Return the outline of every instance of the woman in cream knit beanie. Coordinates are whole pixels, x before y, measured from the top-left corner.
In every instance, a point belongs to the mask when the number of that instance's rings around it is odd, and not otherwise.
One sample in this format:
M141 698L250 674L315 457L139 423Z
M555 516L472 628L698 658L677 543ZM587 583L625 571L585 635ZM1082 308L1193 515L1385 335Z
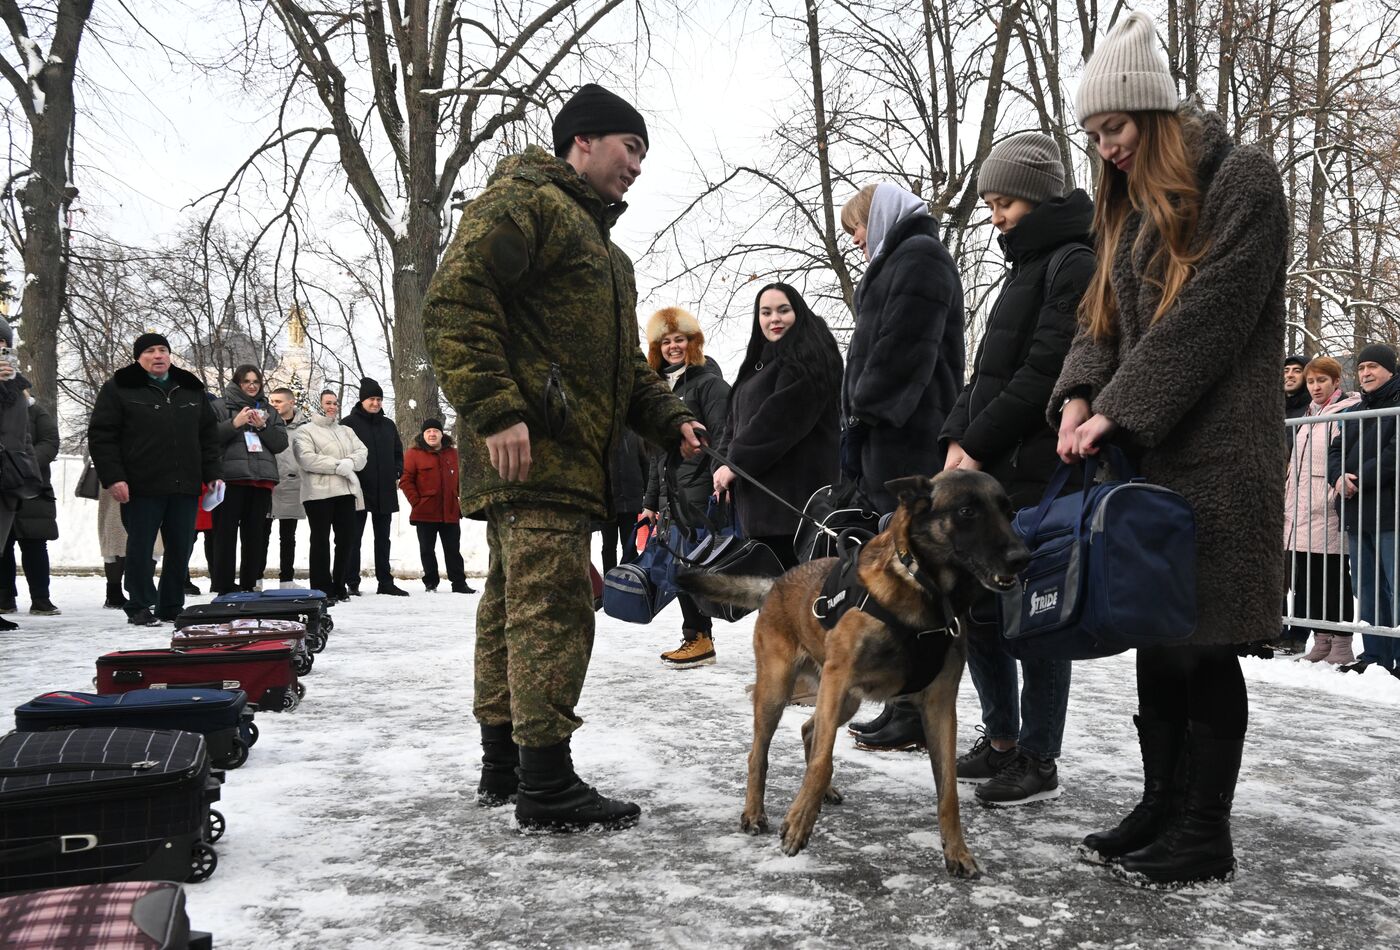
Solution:
M1248 724L1248 695L1237 652L1242 644L1277 638L1282 589L1285 462L1275 426L1261 425L1261 407L1270 418L1283 419L1278 367L1284 349L1286 288L1291 226L1281 177L1269 153L1233 143L1222 118L1181 104L1149 18L1135 12L1116 25L1087 65L1078 96L1079 119L1101 158L1094 226L1099 263L1080 309L1081 325L1054 386L1047 415L1059 432L1057 452L1066 463L1098 455L1103 445L1117 441L1135 455L1134 464L1144 479L1180 494L1194 509L1195 563L1176 566L1193 577L1193 622L1180 641L1137 648L1138 730L1144 775L1143 798L1117 826L1083 838L1082 853L1133 883L1173 886L1232 877L1236 862L1229 821ZM1191 367L1190 387L1162 372L1164 367Z

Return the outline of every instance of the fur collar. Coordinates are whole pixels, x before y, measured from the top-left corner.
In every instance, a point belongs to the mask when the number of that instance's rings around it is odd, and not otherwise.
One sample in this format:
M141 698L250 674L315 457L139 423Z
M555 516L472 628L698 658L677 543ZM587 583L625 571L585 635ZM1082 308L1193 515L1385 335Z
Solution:
M117 386L125 388L143 388L154 381L138 363L133 363L116 371L113 378ZM207 387L192 373L174 366L169 369L169 377L176 387L203 391Z

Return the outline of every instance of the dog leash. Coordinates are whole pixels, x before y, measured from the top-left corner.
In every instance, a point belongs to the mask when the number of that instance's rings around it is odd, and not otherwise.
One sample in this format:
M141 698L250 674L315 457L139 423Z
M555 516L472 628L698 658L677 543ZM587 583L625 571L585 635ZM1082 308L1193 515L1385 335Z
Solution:
M706 442L702 442L701 451L720 464L730 468L734 473L762 491L801 519L808 522L819 530L832 538L840 540L841 534L818 521L804 511L798 509L729 459L716 451Z

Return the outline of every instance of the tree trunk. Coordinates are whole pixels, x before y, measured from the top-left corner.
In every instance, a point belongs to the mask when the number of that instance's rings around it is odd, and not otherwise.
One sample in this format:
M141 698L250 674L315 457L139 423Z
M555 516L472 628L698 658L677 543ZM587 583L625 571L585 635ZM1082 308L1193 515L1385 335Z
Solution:
M840 283L843 298L850 313L854 315L854 285L846 266L838 241L829 150L829 131L826 113L818 15L816 0L805 0L809 57L813 84L812 95L815 129L815 137L822 201L823 242L825 250Z
M57 416L59 326L65 307L67 279L68 208L76 194L69 178L74 115L73 85L80 41L94 0L64 0L58 5L51 48L36 76L31 69L25 111L31 127L30 174L19 192L25 234L22 252L25 275L21 304L23 346L21 364L36 399ZM11 2L3 4L5 19L13 33L23 17Z
M1327 144L1329 109L1331 14L1333 0L1318 0L1318 42L1315 105L1313 119L1312 159L1305 267L1314 281L1322 278L1317 272L1320 266L1326 204L1326 178L1323 151ZM1304 353L1310 355L1316 351L1317 341L1321 338L1322 296L1309 283L1306 295Z

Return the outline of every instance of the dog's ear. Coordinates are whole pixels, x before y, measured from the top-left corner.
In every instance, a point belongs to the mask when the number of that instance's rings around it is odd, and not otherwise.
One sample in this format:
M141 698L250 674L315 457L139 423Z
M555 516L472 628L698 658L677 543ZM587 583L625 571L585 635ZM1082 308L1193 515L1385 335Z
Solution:
M921 502L925 508L931 504L933 489L933 482L928 476L920 475L913 475L890 480L885 483L886 490L896 497L900 503L916 510Z

